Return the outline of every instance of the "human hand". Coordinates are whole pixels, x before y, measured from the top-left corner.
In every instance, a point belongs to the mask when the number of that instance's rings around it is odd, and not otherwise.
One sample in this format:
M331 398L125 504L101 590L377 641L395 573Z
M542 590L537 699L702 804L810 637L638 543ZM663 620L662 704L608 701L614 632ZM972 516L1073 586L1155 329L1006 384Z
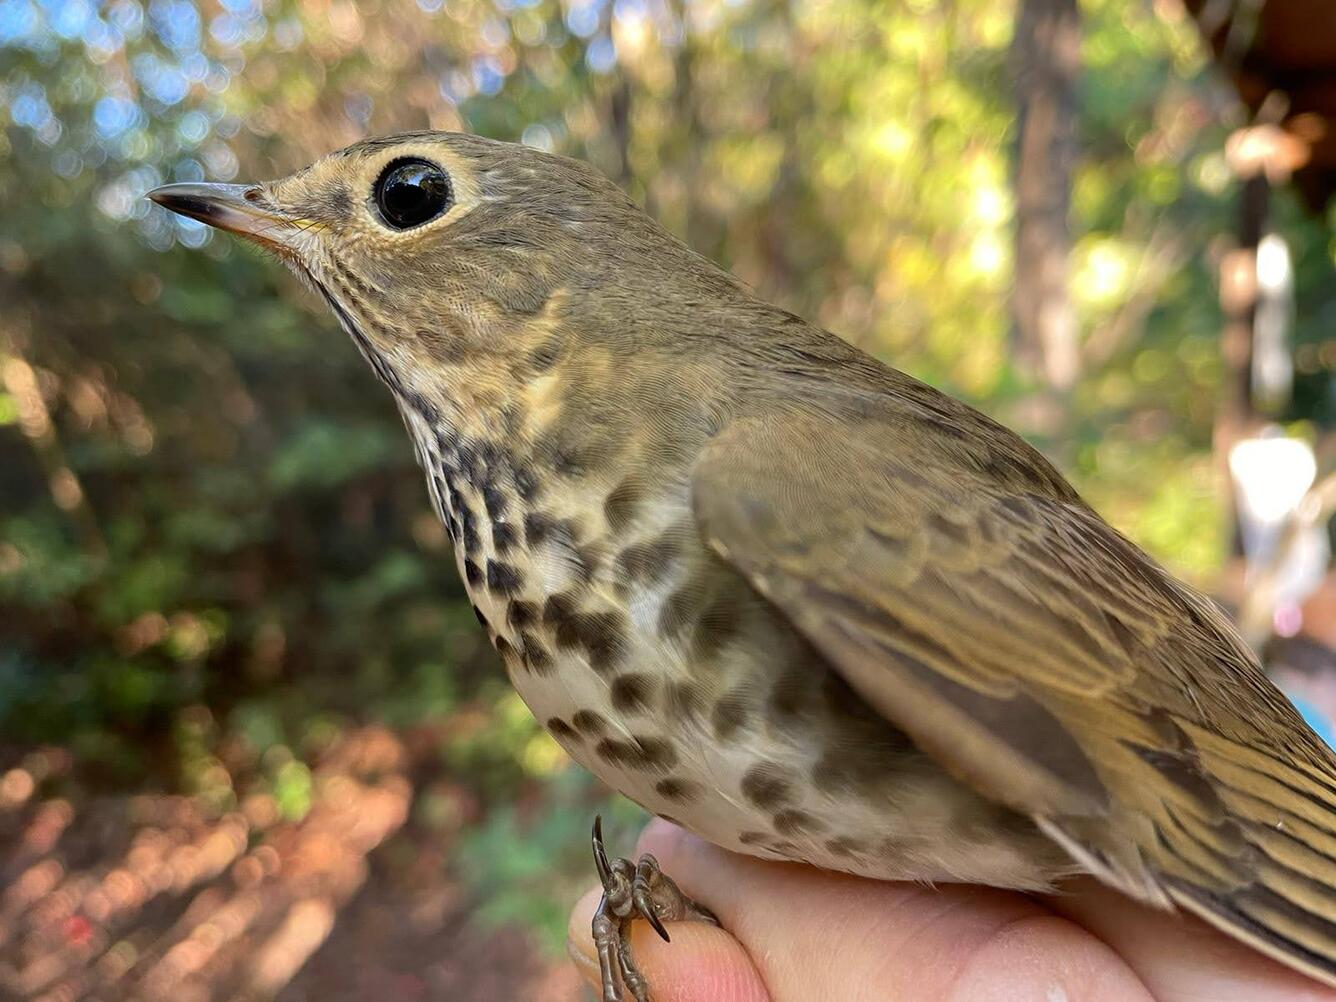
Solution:
M1336 1002L1336 993L1224 937L1197 920L1152 910L1089 880L1075 881L1063 894L1039 897L967 885L924 886L866 880L795 865L764 862L723 851L666 822L653 821L642 835L635 856L650 851L683 891L715 912L724 928L697 922L668 924L673 943L665 945L643 921L633 924L634 953L654 992L654 1002L1170 1002ZM571 953L585 978L598 985L598 968L589 927L600 895L596 889L583 897L572 913L569 932Z

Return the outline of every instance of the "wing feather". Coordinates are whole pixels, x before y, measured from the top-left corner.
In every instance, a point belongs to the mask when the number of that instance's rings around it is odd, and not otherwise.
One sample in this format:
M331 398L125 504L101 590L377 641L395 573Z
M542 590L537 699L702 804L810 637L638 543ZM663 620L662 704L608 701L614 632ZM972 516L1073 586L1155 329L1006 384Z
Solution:
M1212 603L1175 580L1068 491L1055 488L1051 470L1035 455L1034 491L1017 486L1026 448L1012 447L1004 478L952 436L935 435L931 424L916 425L912 436L888 421L835 421L817 413L736 422L711 441L692 472L693 507L704 539L786 614L861 696L964 782L1030 816L1094 874L1144 900L1164 905L1171 900L1330 984L1336 981L1336 759L1264 676L1254 656Z

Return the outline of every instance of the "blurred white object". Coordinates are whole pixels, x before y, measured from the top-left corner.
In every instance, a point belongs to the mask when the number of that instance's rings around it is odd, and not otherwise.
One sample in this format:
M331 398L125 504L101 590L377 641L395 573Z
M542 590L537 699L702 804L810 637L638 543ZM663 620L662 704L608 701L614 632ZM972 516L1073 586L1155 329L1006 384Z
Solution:
M1316 478L1317 465L1312 446L1301 440L1285 437L1279 429L1271 428L1254 438L1241 440L1230 452L1229 465L1234 488L1246 565L1246 595L1240 620L1251 642L1261 644L1271 632L1287 637L1297 632L1302 624L1300 606L1322 581L1332 556L1324 520L1304 516L1305 501Z
M1256 258L1257 297L1254 311L1251 382L1254 401L1264 410L1271 413L1279 412L1289 402L1293 380L1293 363L1289 340L1294 308L1294 271L1286 243L1279 235L1272 233L1263 237L1257 247Z

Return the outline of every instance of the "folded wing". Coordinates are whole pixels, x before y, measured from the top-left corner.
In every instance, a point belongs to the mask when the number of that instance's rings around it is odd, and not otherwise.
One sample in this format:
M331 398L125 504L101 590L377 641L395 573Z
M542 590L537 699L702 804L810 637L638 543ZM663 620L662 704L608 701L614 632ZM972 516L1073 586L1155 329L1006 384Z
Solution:
M929 423L904 436L893 423L844 421L809 414L740 421L725 429L702 454L693 472L693 504L703 538L785 613L862 697L965 783L1029 816L1096 875L1144 901L1183 906L1309 974L1336 985L1336 759L1264 676L1254 656L1211 602L1177 582L1070 493L1052 489L1050 476L1035 475L1033 492L1018 488L1015 468L1002 477Z

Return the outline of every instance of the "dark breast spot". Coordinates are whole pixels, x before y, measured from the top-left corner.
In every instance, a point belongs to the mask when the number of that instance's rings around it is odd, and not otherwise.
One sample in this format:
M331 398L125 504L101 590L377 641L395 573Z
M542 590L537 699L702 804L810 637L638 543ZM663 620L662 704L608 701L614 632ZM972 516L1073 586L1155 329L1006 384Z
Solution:
M543 610L543 623L551 629L558 648L583 649L592 667L600 673L611 670L624 653L626 625L625 617L617 612L580 613L576 611L576 599L569 595L559 594L548 598Z
M813 695L809 674L797 666L791 665L782 669L773 686L767 706L770 717L779 722L784 723L802 715L809 707L809 698Z
M678 756L672 745L664 739L648 736L634 736L628 740L609 738L602 739L595 748L596 753L610 764L638 771L649 772L666 772L677 764Z
M515 567L507 563L495 560L488 560L486 577L488 590L497 595L510 595L520 590L522 586L522 577Z
M536 604L529 601L513 599L507 605L507 623L516 628L524 628L534 623L537 619L538 611Z
M498 475L504 470L508 470L512 464L512 457L508 451L493 441L484 441L479 446L479 454L483 463L491 474Z
M582 615L578 628L581 641L591 665L596 671L605 672L612 670L621 659L625 649L625 618L619 613L611 612Z
M825 849L835 855L845 857L864 855L867 851L865 844L856 839L848 837L841 837L828 840L825 844Z
M548 598L544 604L542 612L543 623L557 632L559 646L573 646L577 641L572 624L580 614L577 610L578 597L563 593L559 593ZM570 633L563 642L562 636L563 632Z
M456 463L464 480L473 485L482 478L482 461L477 446L470 442L461 441L456 450L455 457Z
M735 690L720 697L711 711L711 724L715 737L720 740L727 740L734 736L747 722L750 714L749 702L745 694L739 690Z
M534 502L541 493L540 483L530 470L526 468L519 468L513 472L513 483L520 498L527 502Z
M544 674L553 667L554 662L550 653L544 644L531 633L523 632L520 637L521 651L521 659L525 667L537 674Z
M741 781L740 788L744 797L759 808L768 810L789 802L793 796L790 771L772 763L758 763L747 770Z
M651 697L657 684L655 679L645 673L632 673L621 674L613 680L610 689L610 697L613 708L626 713L642 713L648 710Z
M499 554L504 554L512 548L518 541L518 532L512 524L505 522L494 522L491 528L493 549Z
M688 802L698 799L702 792L701 785L691 780L674 777L670 777L656 782L654 789L661 796L667 799L679 802Z
M476 587L482 583L483 577L481 570L472 559L466 559L464 563L464 573L466 581L471 587Z
M465 553L471 555L477 553L481 549L476 516L471 509L466 506L462 505L458 508L461 533L460 541Z
M508 506L507 500L500 490L492 483L488 482L483 488L482 493L484 506L489 517L494 521L502 519L506 513Z
M824 828L823 824L812 815L804 811L796 809L784 809L776 813L772 819L776 832L782 835L790 835L820 831Z
M558 717L552 717L547 720L545 725L549 732L559 739L566 740L579 740L579 734L570 724Z
M574 537L573 528L567 520L554 518L540 513L530 513L525 515L523 522L526 544L532 547L552 541L556 541L574 546Z
M419 392L402 389L398 394L401 400L413 410L430 426L435 426L440 420L440 414L432 404Z
M607 727L607 723L604 717L596 711L583 709L576 712L571 719L572 724L582 733L589 736L598 736L604 733Z
M725 645L737 635L740 630L743 612L743 602L740 587L729 589L709 603L700 615L693 632L690 655L696 663L708 662L716 657Z
M622 550L616 559L616 568L619 578L628 584L653 585L668 575L677 556L677 548L672 540L664 538L654 541L634 544Z

